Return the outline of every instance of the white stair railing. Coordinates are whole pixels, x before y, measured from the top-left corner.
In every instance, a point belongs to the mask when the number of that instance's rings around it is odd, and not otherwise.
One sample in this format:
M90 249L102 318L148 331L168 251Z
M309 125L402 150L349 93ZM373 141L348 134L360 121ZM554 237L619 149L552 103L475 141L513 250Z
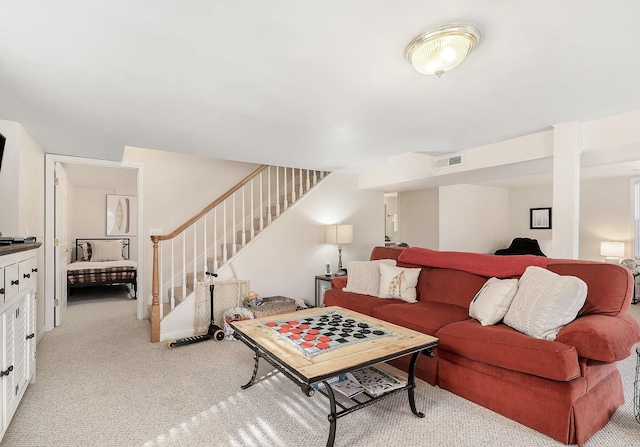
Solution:
M153 258L152 299L150 316L151 324L151 342L160 341L160 321L191 293L196 290L197 281L204 281L204 271L217 271L228 263L275 220L325 177L329 172L262 165L252 173L172 233L151 236L154 251Z

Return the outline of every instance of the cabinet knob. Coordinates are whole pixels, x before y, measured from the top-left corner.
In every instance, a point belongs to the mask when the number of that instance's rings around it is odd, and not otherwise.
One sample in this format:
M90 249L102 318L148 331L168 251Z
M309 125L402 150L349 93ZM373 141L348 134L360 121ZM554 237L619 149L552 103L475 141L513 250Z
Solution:
M5 290L4 288L0 288L0 295L4 295L5 294Z
M28 278L26 279L30 278L30 274L26 273L28 274L23 274L23 278Z
M11 283L11 285L19 285L19 280L12 280Z
M36 268L32 268L32 272L35 273L39 270Z
M26 336L27 341L28 340L34 338L35 334L36 333L32 333L32 334Z
M13 372L13 365L12 365L8 367L6 371L0 371L0 377L7 376L9 375L12 370Z

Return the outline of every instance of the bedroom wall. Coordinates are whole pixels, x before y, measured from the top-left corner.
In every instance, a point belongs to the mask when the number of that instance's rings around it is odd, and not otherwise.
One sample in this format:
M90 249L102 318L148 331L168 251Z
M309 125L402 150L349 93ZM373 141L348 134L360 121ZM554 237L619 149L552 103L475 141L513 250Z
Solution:
M128 190L124 184L123 188L117 190L111 189L91 188L75 187L68 195L73 204L69 212L69 217L68 224L69 234L68 239L70 246L74 251L72 257L75 261L75 240L78 238L106 238L106 217L105 213L106 199L106 194L136 195L135 187ZM127 236L130 240L131 247L130 252L132 260L137 261L137 252L138 236Z

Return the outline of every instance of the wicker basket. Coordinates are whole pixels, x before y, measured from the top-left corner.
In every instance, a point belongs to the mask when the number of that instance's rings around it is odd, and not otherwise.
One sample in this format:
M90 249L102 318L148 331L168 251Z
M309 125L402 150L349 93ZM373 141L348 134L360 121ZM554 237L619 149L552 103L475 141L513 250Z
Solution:
M253 314L255 318L259 318L288 313L295 311L297 306L294 299L288 298L281 296L275 296L271 297L266 297L261 299L262 305L255 305L255 301L251 301L250 303L244 303L244 307L250 310Z

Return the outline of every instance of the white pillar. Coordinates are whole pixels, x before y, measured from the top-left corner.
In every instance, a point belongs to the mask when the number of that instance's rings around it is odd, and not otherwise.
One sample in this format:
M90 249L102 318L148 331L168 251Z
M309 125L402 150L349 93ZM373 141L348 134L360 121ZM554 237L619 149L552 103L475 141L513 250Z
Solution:
M580 124L576 121L554 125L553 195L552 222L552 258L577 259L579 254L579 226L580 192Z

